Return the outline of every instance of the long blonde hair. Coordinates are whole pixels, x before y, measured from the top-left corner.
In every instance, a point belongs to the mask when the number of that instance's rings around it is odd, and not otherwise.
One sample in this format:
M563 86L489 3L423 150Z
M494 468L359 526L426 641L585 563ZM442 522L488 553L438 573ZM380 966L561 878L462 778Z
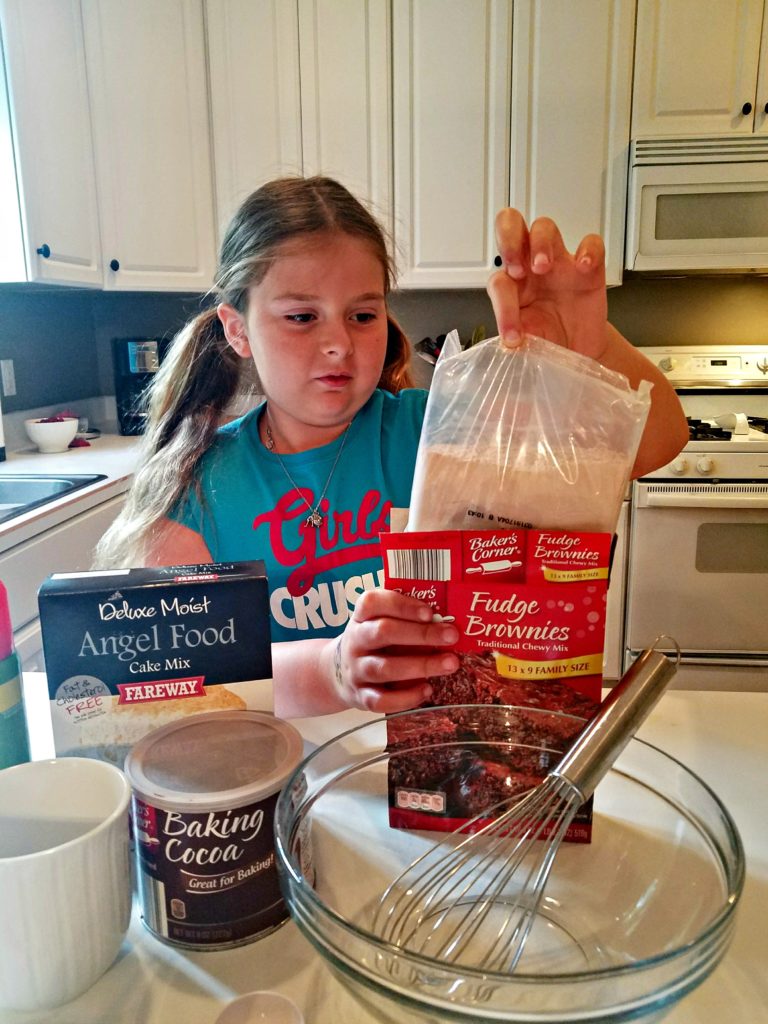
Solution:
M198 486L194 473L202 456L211 444L228 406L239 391L247 363L229 346L215 308L208 309L192 320L176 335L147 395L148 418L140 455L140 463L123 510L97 545L94 565L98 568L140 566L160 522L190 486ZM219 302L226 302L245 315L249 288L264 279L282 243L308 235L338 231L368 242L383 267L386 294L392 289L394 270L382 229L370 212L344 186L329 178L316 176L308 178L280 178L266 184L247 197L233 217L222 242L213 293ZM409 344L394 318L388 316L387 348L379 387L394 393L412 385L409 369Z

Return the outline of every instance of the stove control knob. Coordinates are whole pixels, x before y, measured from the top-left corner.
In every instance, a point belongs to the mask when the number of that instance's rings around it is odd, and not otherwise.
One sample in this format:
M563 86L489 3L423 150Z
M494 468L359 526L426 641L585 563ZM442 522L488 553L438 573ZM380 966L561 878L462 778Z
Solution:
M711 473L714 468L713 460L707 456L701 456L696 463L696 470L701 475L706 475Z
M677 360L671 357L664 357L659 361L658 365L661 370L666 373L670 372L675 368L677 364Z
M684 458L678 456L670 465L671 472L676 475L683 475L686 471L688 467L688 461Z
M757 361L757 369L763 374L768 374L768 355Z

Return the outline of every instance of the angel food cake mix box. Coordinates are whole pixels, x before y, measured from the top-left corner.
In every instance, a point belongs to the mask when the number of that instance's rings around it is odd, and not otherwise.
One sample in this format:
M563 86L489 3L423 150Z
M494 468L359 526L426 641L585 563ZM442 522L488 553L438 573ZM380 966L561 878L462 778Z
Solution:
M56 755L90 755L121 765L133 744L151 730L185 715L218 710L272 710L270 618L267 579L262 561L52 574L42 583L38 597Z
M386 587L425 599L443 619L455 622L461 636L455 648L461 661L457 673L428 679L433 691L428 705L447 708L438 716L428 715L425 736L414 735L419 718L387 720L390 822L393 827L450 831L499 801L532 788L554 766L601 701L606 601L612 542L612 534L519 528L507 530L412 532L381 535ZM504 720L503 735L492 737L467 705L513 705L520 709ZM588 802L579 812L566 837L573 841L590 841L592 802Z

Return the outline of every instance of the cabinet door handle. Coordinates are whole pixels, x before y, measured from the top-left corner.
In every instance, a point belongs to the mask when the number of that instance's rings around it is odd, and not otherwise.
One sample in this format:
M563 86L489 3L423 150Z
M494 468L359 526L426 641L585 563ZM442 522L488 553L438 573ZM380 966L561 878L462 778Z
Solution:
M44 258L47 259L51 256L51 250L48 244L44 243L35 251Z
M751 113L753 108L751 102L745 102L742 107L741 110L742 115L747 115Z
M109 264L110 269L115 272L119 270L120 266L118 259L112 259Z

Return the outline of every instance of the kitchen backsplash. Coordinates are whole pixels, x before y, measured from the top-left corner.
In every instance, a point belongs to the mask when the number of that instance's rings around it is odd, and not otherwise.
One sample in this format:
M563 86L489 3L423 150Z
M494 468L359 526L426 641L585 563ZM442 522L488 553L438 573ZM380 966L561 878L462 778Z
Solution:
M118 293L29 284L25 285L0 285L0 359L13 359L17 393L2 399L4 413L63 403L71 405L84 398L114 394L111 338L117 336L153 337L173 334L203 306L204 300L198 295L178 293Z
M36 285L0 285L0 359L13 359L17 393L1 399L7 423L13 412L81 405L83 400L114 395L111 344L112 337L153 337L171 335L210 300L203 296L184 293L119 293ZM667 344L762 344L768 342L768 278L753 275L662 279L630 276L622 287L608 291L609 318L633 343L643 346ZM476 326L483 325L489 335L496 329L489 299L483 290L437 291L405 291L392 296L391 309L413 342L457 328L463 338L468 338ZM432 368L421 359L414 359L414 373L418 385L427 386Z

